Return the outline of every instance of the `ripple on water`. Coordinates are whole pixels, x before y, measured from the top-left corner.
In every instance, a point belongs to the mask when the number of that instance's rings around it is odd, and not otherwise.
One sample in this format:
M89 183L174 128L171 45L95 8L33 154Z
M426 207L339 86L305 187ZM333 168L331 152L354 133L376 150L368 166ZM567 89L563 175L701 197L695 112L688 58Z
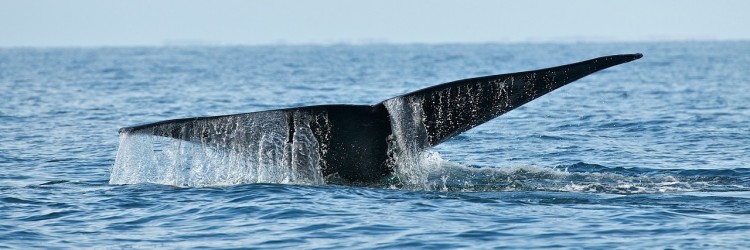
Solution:
M0 102L0 248L473 248L693 248L749 248L750 180L750 135L747 103L750 84L746 73L750 60L748 42L682 42L674 43L533 44L306 46L1 49ZM420 158L418 185L405 185L394 177L376 183L354 184L329 180L326 185L280 184L236 182L229 186L213 182L193 186L151 184L109 185L118 145L117 131L120 127L175 118L228 114L328 103L371 104L433 84L480 75L538 69L610 54L644 52L644 58L582 79L459 136Z

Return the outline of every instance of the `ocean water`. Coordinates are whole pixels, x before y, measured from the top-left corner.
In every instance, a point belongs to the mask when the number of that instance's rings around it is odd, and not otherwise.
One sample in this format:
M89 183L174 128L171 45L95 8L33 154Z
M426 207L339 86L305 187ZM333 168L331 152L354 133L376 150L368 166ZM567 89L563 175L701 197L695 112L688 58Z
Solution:
M668 248L750 248L750 42L671 42L661 43L486 44L203 47L58 48L1 48L0 56L0 248L180 248L250 248L355 249L538 248L637 249ZM439 145L420 157L421 185L411 185L402 179L389 178L370 184L353 184L331 180L312 182L278 177L287 173L269 173L263 178L226 170L228 166L214 164L188 174L190 178L212 176L192 182L175 182L163 177L174 162L152 162L149 178L126 178L114 168L120 142L118 128L176 118L230 114L318 104L370 104L432 85L470 77L537 69L620 53L644 53L644 58L595 73ZM149 144L160 139L142 139Z

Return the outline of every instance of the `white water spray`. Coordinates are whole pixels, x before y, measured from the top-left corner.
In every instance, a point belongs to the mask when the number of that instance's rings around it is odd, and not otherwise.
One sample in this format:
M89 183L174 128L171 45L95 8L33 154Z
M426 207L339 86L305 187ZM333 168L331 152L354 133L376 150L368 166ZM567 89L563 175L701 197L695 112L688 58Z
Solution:
M320 147L310 126L310 119L319 118L304 112L295 112L291 118L282 112L262 112L236 116L231 116L202 121L192 121L191 131L182 130L183 135L177 138L194 138L189 141L138 133L121 132L119 148L110 178L110 184L154 183L177 186L217 186L250 183L289 183L320 184L324 183L320 165L321 164ZM290 141L289 125L294 126L294 132ZM290 123L289 119L295 120Z
M421 100L416 99L420 97L403 97L401 98L396 98L385 101L384 104L388 110L391 117L392 134L389 138L389 164L393 167L396 178L404 185L410 188L415 188L431 190L435 188L430 179L430 173L437 172L432 170L440 165L439 156L433 155L427 150L429 146L428 138L428 134L424 124L424 117Z

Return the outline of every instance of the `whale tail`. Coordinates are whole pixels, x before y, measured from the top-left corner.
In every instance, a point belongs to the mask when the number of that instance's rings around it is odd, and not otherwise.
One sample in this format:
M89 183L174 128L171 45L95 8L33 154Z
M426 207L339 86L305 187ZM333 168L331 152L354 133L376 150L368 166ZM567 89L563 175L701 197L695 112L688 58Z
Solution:
M314 167L305 167L305 169L318 169L323 176L334 175L352 181L370 181L378 179L393 171L389 146L394 137L420 142L414 144L421 150L437 145L456 135L490 120L569 83L600 70L641 58L642 54L627 54L602 57L571 64L538 70L465 79L433 86L389 99L374 105L321 105L220 116L176 119L122 128L120 134L144 134L168 137L214 147L237 151L242 155L257 155L258 164L265 164L267 157L283 159L270 162L301 168L304 162L316 162ZM415 131L420 130L413 135L402 135L404 129Z
M389 99L385 101L404 100L421 106L424 125L427 131L428 146L435 146L449 139L454 136L486 122L565 85L595 72L620 64L632 61L641 58L643 54L626 54L601 57L571 64L537 70L465 79L433 86Z

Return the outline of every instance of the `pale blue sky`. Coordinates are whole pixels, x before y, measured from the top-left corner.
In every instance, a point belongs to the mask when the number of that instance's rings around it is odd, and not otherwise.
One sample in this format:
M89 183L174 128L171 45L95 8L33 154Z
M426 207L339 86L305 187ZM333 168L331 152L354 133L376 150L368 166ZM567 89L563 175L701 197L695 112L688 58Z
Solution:
M401 1L397 0L373 1L347 1L343 0L297 1L284 0L260 1L131 0L127 1L89 0L56 1L52 0L0 0L0 47L31 46L122 46L182 44L222 45L364 43L384 43L530 42L693 40L750 40L750 1L738 0L627 0L605 1L596 0L468 1Z

